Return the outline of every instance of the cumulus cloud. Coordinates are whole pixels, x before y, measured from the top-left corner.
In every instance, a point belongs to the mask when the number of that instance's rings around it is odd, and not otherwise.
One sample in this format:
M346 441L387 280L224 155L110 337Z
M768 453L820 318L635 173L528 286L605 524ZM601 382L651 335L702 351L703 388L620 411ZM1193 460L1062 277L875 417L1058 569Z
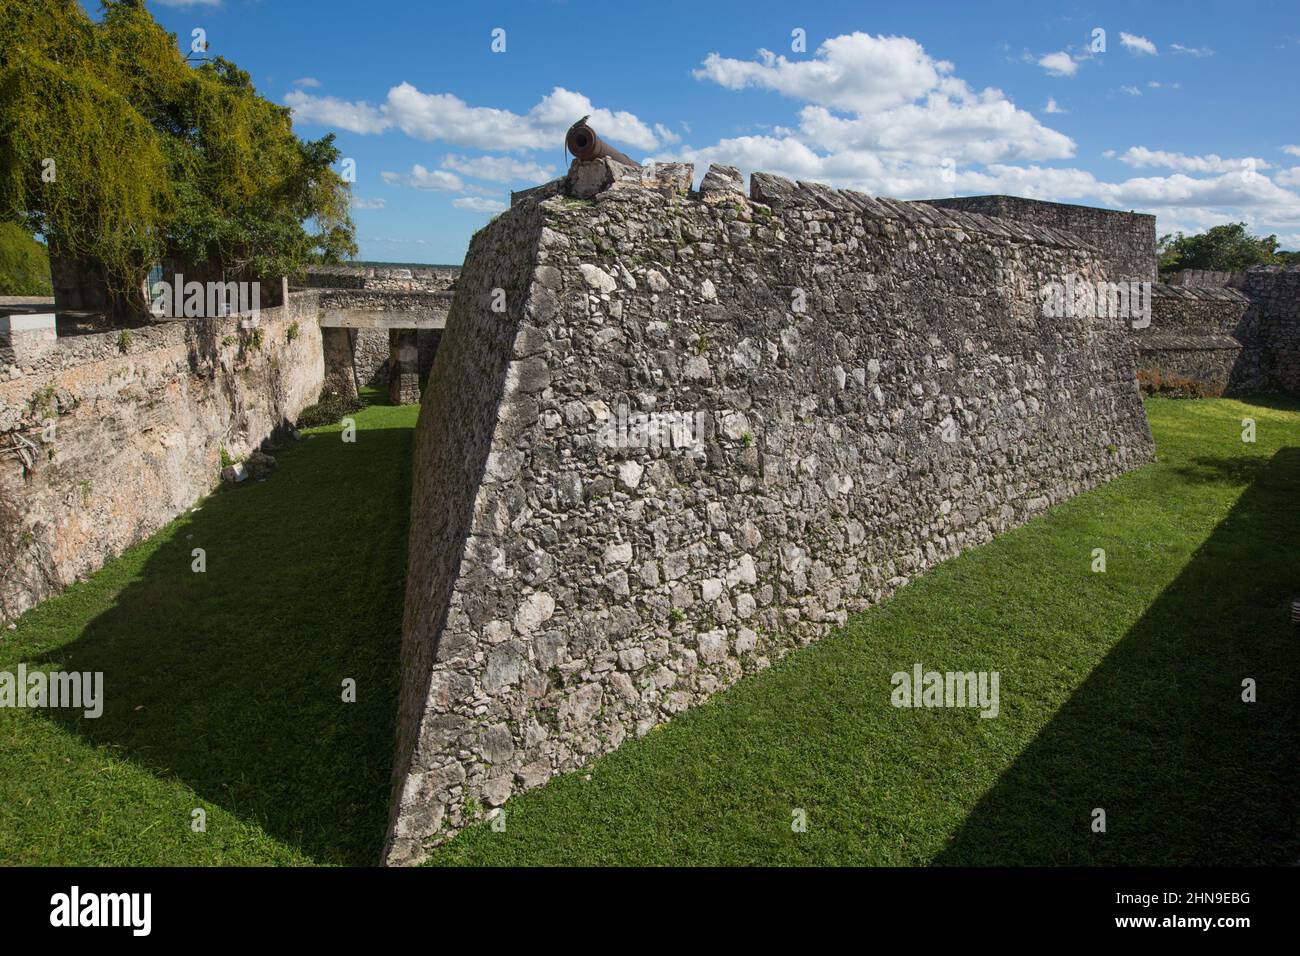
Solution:
M367 199L359 197L352 197L350 204L353 209L366 210L374 210L386 208L386 200L382 198Z
M525 161L503 156L483 156L473 157L453 154L444 157L441 164L443 168L452 170L472 178L496 182L518 182L543 183L555 177L556 171L554 166L543 166L534 162Z
M464 197L452 200L453 207L465 209L476 212L492 214L501 212L508 208L503 200L480 197Z
M1300 187L1300 167L1293 167L1277 172L1273 177L1274 181L1283 186L1288 187Z
M845 153L956 162L987 162L1009 158L1044 159L1073 156L1074 144L1070 138L1043 125L1029 112L1019 109L997 88L977 91L954 75L952 63L933 59L913 39L856 33L826 40L809 60L792 61L763 50L754 61L740 61L711 53L694 75L729 89L760 88L808 102L799 112L799 137L738 137L734 149L766 151L769 143L809 142L837 154Z
M1136 55L1158 55L1156 44L1143 36L1131 34L1121 31L1120 36L1121 44L1132 53Z
M377 107L363 101L351 102L331 96L318 97L295 89L286 95L284 102L292 108L295 121L329 126L359 134L380 134L390 127L391 123L381 107Z
M790 97L858 113L889 109L915 100L937 87L941 74L951 71L951 64L931 59L914 39L894 36L886 37L855 33L825 40L811 59L788 60L765 49L759 51L757 61L736 60L711 52L694 75L733 90L751 86L776 91Z
M1044 111L1049 114L1065 114L1067 111L1060 107L1054 99L1049 97Z
M320 88L321 82L313 77L307 76L295 79L292 85L304 88Z
M571 123L588 114L602 137L637 149L648 150L660 146L660 137L646 124L630 112L597 108L583 94L556 87L524 114L488 107L473 107L451 93L425 93L406 81L388 90L384 103L376 105L363 101L346 101L331 97L317 97L299 90L291 91L284 100L292 108L295 121L320 124L364 135L396 129L416 139L445 142L462 147L505 150L521 150L556 147Z
M1122 162L1133 167L1152 167L1165 168L1185 172L1210 173L1222 173L1247 170L1257 170L1270 168L1270 163L1254 157L1232 158L1223 158L1215 154L1192 156L1180 153L1148 149L1142 146L1134 146L1117 157Z
M1078 63L1068 52L1060 51L1047 54L1038 59L1037 63L1051 74L1057 76L1072 76L1078 71Z
M466 188L463 179L451 172L440 170L430 170L419 164L414 164L409 172L405 173L386 171L381 172L381 177L385 182L395 185L405 185L419 190L461 192Z
M1285 153L1294 156L1300 157L1300 145L1285 145L1280 148Z

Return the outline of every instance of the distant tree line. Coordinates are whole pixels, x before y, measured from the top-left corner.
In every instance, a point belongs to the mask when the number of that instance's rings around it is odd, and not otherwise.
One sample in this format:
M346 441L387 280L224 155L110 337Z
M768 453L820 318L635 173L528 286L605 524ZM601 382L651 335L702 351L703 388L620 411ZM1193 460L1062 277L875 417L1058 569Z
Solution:
M1246 223L1233 223L1213 227L1204 233L1189 236L1182 233L1163 235L1158 242L1159 270L1162 279L1184 269L1222 271L1239 271L1253 265L1283 265L1300 264L1300 252L1280 251L1277 236L1251 236Z
M140 284L156 262L199 279L248 280L288 275L308 262L337 262L356 254L349 186L332 167L341 158L331 135L305 142L293 134L289 110L258 95L247 73L220 56L192 65L180 51L176 35L161 29L139 0L104 0L100 21L87 16L76 0L0 0L0 220L44 238L52 258L77 263L101 278L118 310L140 310Z

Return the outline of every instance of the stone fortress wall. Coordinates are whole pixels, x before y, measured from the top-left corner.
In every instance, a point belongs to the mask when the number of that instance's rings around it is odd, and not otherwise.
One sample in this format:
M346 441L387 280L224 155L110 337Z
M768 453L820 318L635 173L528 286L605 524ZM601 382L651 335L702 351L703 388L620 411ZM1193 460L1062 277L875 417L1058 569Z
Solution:
M1250 303L1246 296L1234 289L1201 287L1185 284L1154 284L1152 288L1151 321L1148 327L1134 329L1139 374L1153 382L1157 377L1195 382L1208 394L1222 394L1231 390L1246 392L1259 390L1259 377L1255 355L1246 349L1235 334Z
M925 201L940 208L978 212L1022 223L1051 226L1075 234L1098 250L1108 282L1137 279L1151 284L1151 324L1133 328L1138 354L1138 366L1144 377L1159 376L1195 381L1207 394L1300 393L1300 281L1297 267L1255 267L1240 273L1188 270L1174 274L1167 284L1158 282L1154 216L1007 196L980 196Z
M15 363L0 366L0 619L11 619L157 531L218 485L223 447L233 458L245 456L317 399L324 375L316 293L292 293L284 306L262 309L256 329L242 328L239 318L163 323L137 329L53 338Z
M1012 196L992 195L926 200L928 204L941 208L982 214L1067 231L1079 237L1098 251L1106 277L1112 280L1131 279L1153 283L1157 281L1155 216L1079 205L1051 202Z
M821 635L931 566L1150 459L1153 446L1134 377L1132 340L1121 319L1045 319L1038 294L1043 283L1068 272L1100 281L1107 272L1095 249L1064 231L754 174L748 196L737 171L713 166L695 194L689 165L628 170L603 161L575 164L568 179L532 191L473 238L417 427L394 799L386 862L411 864L486 809L615 747ZM494 290L504 290L507 312L491 311Z

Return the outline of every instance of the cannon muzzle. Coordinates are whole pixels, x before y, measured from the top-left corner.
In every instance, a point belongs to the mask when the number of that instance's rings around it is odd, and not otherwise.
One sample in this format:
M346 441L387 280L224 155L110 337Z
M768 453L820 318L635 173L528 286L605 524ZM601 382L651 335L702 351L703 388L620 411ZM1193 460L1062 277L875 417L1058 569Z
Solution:
M588 124L585 117L570 127L565 138L565 147L577 160L588 161L606 158L633 167L639 168L640 164L629 158L625 154L603 142Z

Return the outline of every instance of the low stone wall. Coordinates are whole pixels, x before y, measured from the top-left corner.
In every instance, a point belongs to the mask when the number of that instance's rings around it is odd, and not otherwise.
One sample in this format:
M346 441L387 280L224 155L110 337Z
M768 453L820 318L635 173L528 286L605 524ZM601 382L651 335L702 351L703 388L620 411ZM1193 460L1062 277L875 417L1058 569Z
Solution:
M1106 277L1095 251L1065 232L755 175L747 197L736 170L714 167L693 195L689 166L619 174L575 163L568 196L551 187L524 197L473 238L417 425L393 809L386 861L412 863L488 807L616 747L825 632L928 568L1152 457L1152 442L1135 381L1132 340L1121 319L1047 318L1041 307L1042 283L1070 273L1095 282ZM571 196L594 184L603 189L589 202Z
M94 572L107 560L154 533L218 484L222 448L235 458L244 456L318 397L323 378L322 346L315 293L294 293L285 306L262 310L256 329L241 329L239 319L169 323L131 330L128 336L113 332L62 338L33 365L0 384L0 618L11 618L74 581Z
M296 279L303 287L327 289L362 289L376 291L418 291L437 292L451 289L460 271L459 267L449 266L406 267L390 266L364 266L339 265L337 266L314 266Z
M1250 391L1257 376L1253 355L1245 354L1242 343L1234 336L1249 305L1247 297L1234 289L1210 286L1154 284L1152 288L1150 326L1132 331L1138 351L1137 364L1139 372L1146 383L1189 383L1197 394L1218 395L1231 390Z

